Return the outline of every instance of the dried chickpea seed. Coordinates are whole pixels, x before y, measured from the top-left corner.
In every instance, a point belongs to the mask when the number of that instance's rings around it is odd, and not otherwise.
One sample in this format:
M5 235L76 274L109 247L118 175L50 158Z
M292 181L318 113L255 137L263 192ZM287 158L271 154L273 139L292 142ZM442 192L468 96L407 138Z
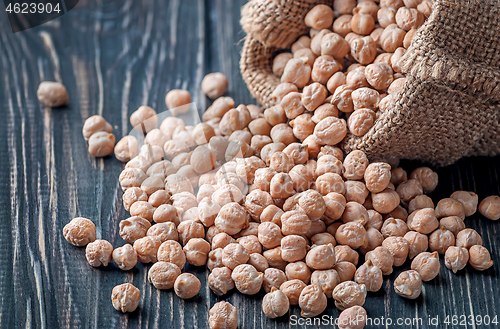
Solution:
M485 217L491 220L496 220L500 219L500 197L495 195L486 198L482 200L479 206L479 212Z
M462 270L467 264L469 260L469 252L466 248L460 247L451 246L447 250L445 254L445 266L449 269L453 271L453 273L457 273L457 271Z
M124 313L127 312L132 312L136 310L139 304L141 296L141 291L130 283L123 283L125 284L118 285L113 288L111 298L113 306L115 309Z
M64 226L63 230L63 234L66 240L70 243L76 246L80 247L85 246L90 243L95 241L96 237L96 229L94 223L90 220L86 218L81 217L77 217L72 219L69 223Z
M469 262L474 269L481 271L483 271L493 266L493 262L491 259L490 252L484 247L480 245L473 245L469 250Z
M98 267L102 265L107 266L111 262L113 250L112 244L105 240L96 240L88 244L87 243L85 254L86 254L86 258L89 264L94 267Z
M422 286L422 280L419 272L413 270L409 270L401 273L397 277L394 282L394 289L397 294L405 298L410 299L416 299L420 295Z
M326 5L317 5L311 9L306 15L304 19L306 26L311 27L318 30L326 29L331 27L335 16L333 11L331 7Z
M264 296L262 302L262 308L265 315L270 318L275 318L280 317L284 315L288 312L289 308L289 301L286 295L280 290L273 287L271 291Z
M155 288L162 290L167 290L173 288L176 280L179 275L181 275L181 271L178 266L172 263L160 261L156 263L149 269L148 274L148 281L153 284Z
M115 143L115 136L112 134L104 131L100 131L95 133L89 138L88 143L88 150L90 154L96 157L104 157L112 153L114 149Z
M201 88L203 92L207 96L212 99L216 99L224 94L228 87L228 81L225 75L219 72L213 72L215 73L210 73L206 75L203 79L201 83Z
M342 311L348 308L355 306L361 306L364 304L367 293L366 287L362 284L360 285L355 282L351 281L345 281L336 286L333 291L332 296L335 302L335 306Z
M437 252L430 253L428 252L422 252L414 258L411 264L411 269L416 271L420 274L422 281L429 281L435 278L439 273L440 268L439 255Z
M348 308L341 312L337 320L339 329L360 329L364 328L367 320L367 314L364 308L360 306L354 306L349 308Z
M125 244L124 246L116 248L112 253L113 260L118 267L122 270L126 271L132 269L137 263L137 254L135 250L131 244Z
M222 301L217 303L210 309L209 314L209 325L210 329L237 329L238 320L238 314L237 310L234 306L227 302Z
M39 85L37 91L37 96L40 102L47 106L55 108L56 107L64 106L68 105L69 101L69 97L66 89L64 85L58 82L43 81Z
M190 273L184 273L179 275L176 279L174 283L174 290L177 296L183 299L188 299L193 297L197 295L201 287L201 283L198 278L194 275Z
M235 267L231 275L231 277L235 283L236 288L243 294L252 295L256 294L261 290L264 274L257 271L252 265L246 264L242 264Z
M313 317L318 315L322 313L326 309L327 305L327 298L320 287L316 284L312 284L305 287L301 290L300 296L298 302L299 306L301 309L301 317Z

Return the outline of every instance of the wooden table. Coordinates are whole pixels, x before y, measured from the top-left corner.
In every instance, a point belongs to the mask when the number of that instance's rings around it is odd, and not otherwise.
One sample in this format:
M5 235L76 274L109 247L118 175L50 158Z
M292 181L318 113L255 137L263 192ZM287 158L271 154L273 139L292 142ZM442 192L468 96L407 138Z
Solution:
M83 248L74 247L64 240L61 229L74 216L92 218L97 228L97 237L107 239L116 247L124 243L118 234L118 223L128 215L122 205L118 177L123 165L112 156L98 160L89 155L81 131L84 120L92 114L102 114L114 127L118 139L130 130L129 115L142 104L148 104L160 112L166 110L164 98L167 91L174 88L189 89L198 107L204 110L209 103L199 90L200 83L206 72L221 71L230 79L229 95L239 103L255 103L242 80L238 67L239 51L244 34L239 24L239 11L245 0L190 0L94 1L82 0L75 9L57 20L21 33L12 34L4 12L0 14L0 186L0 328L207 328L208 310L219 299L208 290L206 269L187 267L202 280L202 291L194 300L181 301L172 291L157 291L147 280L147 267L139 263L132 271L122 272L113 265L106 268L91 268L86 262ZM477 229L497 264L483 274L469 268L455 275L443 266L438 278L424 285L421 297L414 301L405 300L394 294L391 282L406 265L387 277L381 292L371 293L365 305L369 315L376 320L381 318L422 318L423 324L406 324L405 328L480 328L500 326L460 325L445 326L445 316L487 316L500 322L500 282L496 273L500 262L499 223L489 221L477 214L466 220L467 226ZM492 194L500 194L500 157L463 159L455 165L439 169L440 184L432 196L435 201L459 189L476 191L481 199ZM263 295L245 296L234 292L224 297L239 309L239 328L304 328L290 319L270 320L263 316L260 302ZM114 310L110 300L112 286L131 281L143 292L139 311L125 315ZM62 81L68 89L71 101L68 108L56 109L45 108L37 101L36 88L42 80ZM326 315L336 318L339 313L330 299ZM428 320L438 316L439 326L428 325ZM294 306L289 315L296 317L301 310ZM405 162L407 170L419 166L414 162ZM372 328L403 328L383 324Z

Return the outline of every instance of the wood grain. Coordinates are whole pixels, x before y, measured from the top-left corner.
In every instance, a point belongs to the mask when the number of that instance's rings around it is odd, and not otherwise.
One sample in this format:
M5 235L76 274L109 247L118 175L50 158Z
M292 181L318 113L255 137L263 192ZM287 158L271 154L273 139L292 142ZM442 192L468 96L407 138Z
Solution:
M96 159L88 155L81 131L85 119L94 114L102 114L114 127L118 139L129 132L128 116L140 105L147 104L160 111L166 110L164 98L167 91L174 88L189 89L200 111L210 105L199 89L201 80L207 72L221 71L230 78L230 94L238 103L255 103L245 86L238 69L240 42L245 36L238 23L240 8L245 1L202 0L82 1L76 8L59 19L24 32L12 34L4 12L0 14L0 154L0 328L207 328L208 309L219 299L206 286L208 272L204 268L187 267L203 281L201 294L192 300L181 301L171 291L160 292L147 282L147 266L137 265L134 270L125 273L114 267L94 269L86 263L83 249L70 246L62 237L62 227L74 216L90 217L97 225L97 237L109 240L115 247L125 244L118 234L118 222L128 215L122 206L118 178L123 165L111 157ZM500 282L497 275L500 259L499 224L487 220L476 214L467 220L467 225L479 231L496 264L493 269L480 273L469 268L455 275L442 266L439 278L424 285L422 296L415 301L403 300L393 292L391 283L398 273L409 267L408 263L386 279L382 293L370 294L365 306L370 317L401 318L422 317L423 325L411 324L405 328L446 328L442 321L446 315L499 316ZM492 194L500 194L500 157L463 159L453 166L439 169L440 184L432 196L435 201L459 189L476 191L481 199ZM239 309L239 328L302 328L306 325L294 325L288 319L270 320L263 316L260 303L263 293L251 297L233 292L224 297ZM143 297L138 311L124 315L113 309L110 300L112 286L129 281L141 289ZM37 85L44 80L62 81L68 89L71 101L67 109L44 108L36 99ZM330 300L326 314L335 318L339 313ZM441 323L438 327L428 325L428 319L439 315ZM404 167L410 170L420 164L404 161ZM289 315L299 316L299 309L294 306ZM466 325L459 328L483 328L491 326ZM386 328L403 326L374 325L370 328ZM331 328L331 324L314 327Z

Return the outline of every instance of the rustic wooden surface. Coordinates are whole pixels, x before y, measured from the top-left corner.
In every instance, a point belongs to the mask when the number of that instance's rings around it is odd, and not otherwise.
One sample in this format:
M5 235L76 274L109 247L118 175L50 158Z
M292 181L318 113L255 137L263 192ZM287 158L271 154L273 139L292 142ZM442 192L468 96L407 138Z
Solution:
M122 272L113 265L107 268L91 268L86 262L83 249L67 244L62 235L62 227L74 216L90 217L96 224L98 238L106 238L116 247L124 243L118 234L118 222L128 215L123 208L118 180L122 165L113 157L96 159L88 155L81 131L84 120L92 114L103 114L113 125L118 139L129 132L128 116L140 105L147 104L160 111L165 111L164 96L171 88L183 88L191 91L199 108L205 109L209 101L200 93L199 85L205 73L222 70L231 80L229 94L239 103L254 103L253 99L245 87L238 69L239 51L244 35L238 23L240 8L244 0L196 0L90 1L82 0L74 10L54 22L20 33L12 34L4 12L0 13L0 195L0 328L207 328L208 310L218 299L209 290L206 283L208 273L204 269L189 267L202 281L202 289L198 297L185 301L178 299L172 291L160 292L147 282L146 271L148 267L140 264L131 272ZM468 226L478 230L497 264L483 274L469 268L455 275L442 266L439 278L424 285L422 296L415 301L404 300L393 292L391 281L407 264L388 277L381 292L369 296L365 306L371 318L422 318L423 325L414 324L403 326L409 328L474 328L497 327L472 324L446 326L443 322L445 316L487 316L500 321L498 265L500 261L499 224L474 215L466 221ZM432 196L436 200L458 189L475 190L481 199L490 194L500 194L500 157L465 159L450 167L439 169L440 184ZM239 328L303 328L286 318L275 321L263 316L260 303L263 294L248 297L234 292L224 297L239 309ZM143 297L138 311L124 315L112 309L110 298L112 286L129 281L141 289ZM69 90L71 105L63 109L44 108L37 100L36 91L39 81L54 80L63 82ZM336 318L339 313L330 300L326 315ZM441 323L437 326L427 324L429 319L438 316ZM406 169L415 167L419 163L405 162ZM300 310L295 306L289 314L297 316ZM399 328L383 324L372 328Z

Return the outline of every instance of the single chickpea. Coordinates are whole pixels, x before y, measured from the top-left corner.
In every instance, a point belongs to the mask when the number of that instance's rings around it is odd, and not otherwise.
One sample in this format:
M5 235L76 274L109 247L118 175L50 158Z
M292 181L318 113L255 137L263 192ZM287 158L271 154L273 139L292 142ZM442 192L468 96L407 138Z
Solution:
M58 82L44 81L39 84L37 91L37 96L39 101L43 104L49 107L55 108L68 105L69 101L69 97L66 89L64 85Z
M284 213L281 217L282 226L281 228L283 235L305 235L311 227L311 220L303 210L291 210L293 211L288 211Z
M177 296L183 299L188 299L193 297L197 295L201 287L201 283L199 279L194 275L190 273L184 273L179 275L176 279L174 283L174 290Z
M225 113L220 122L219 127L220 131L222 135L231 135L234 131L241 130L249 125L252 119L248 110L244 105L239 105L236 109L232 109Z
M155 192L151 194L149 198L146 200L140 200L143 201L148 201L155 209L155 210L162 205L170 204L171 200L171 194L168 192L162 189ZM154 215L153 213L153 217L154 219Z
M262 302L262 308L265 315L270 318L275 318L280 317L284 315L288 312L289 308L289 301L286 295L280 290L273 287L271 291L264 296Z
M120 235L125 241L133 244L135 241L146 236L147 230L151 227L151 223L147 220L141 217L137 216L133 216L125 220L122 220L119 224L120 231L119 232Z
M236 288L243 294L249 295L253 295L258 293L261 290L264 274L257 271L252 265L246 264L242 264L235 267L231 275L231 277L235 283Z
M437 252L430 253L428 252L422 252L414 258L411 264L411 269L416 271L420 274L423 281L429 281L435 278L439 273L440 268L439 255Z
M313 65L311 75L311 79L315 82L317 82L323 85L326 85L331 76L337 72L341 70L342 66L335 58L329 55L323 55L316 58Z
M211 244L212 250L213 250L226 247L228 244L237 242L231 237L231 236L226 233L222 232L215 235L212 239Z
M276 268L284 271L287 264L287 262L282 259L281 254L281 247L275 247L277 248L270 249L263 252L263 255L266 259L267 260L270 267Z
M273 61L272 71L276 76L281 77L288 61L293 58L293 54L289 52L286 52L276 55Z
M422 284L422 280L421 276L418 271L413 270L409 270L401 273L397 277L394 282L394 289L397 294L405 298L410 299L414 299L418 298L421 292Z
M455 273L458 271L464 269L467 264L469 260L469 252L466 248L460 247L451 246L446 250L445 257L445 266L451 270Z
M462 203L465 212L465 216L470 216L474 214L476 212L478 203L478 196L474 192L462 191L456 191L449 197L451 198L458 201Z
M380 230L383 224L383 219L381 214L375 210L371 209L372 210L367 210L368 215L368 219L365 225L367 229L368 228L375 228L376 230Z
M278 125L278 124L282 123L286 123L288 119L285 113L285 112L279 104L277 105L269 108L264 111L264 117L268 123L272 126ZM286 96L282 96L284 97L279 101L281 102ZM289 93L287 93L287 95L294 92L296 91L292 91Z
M365 87L370 87L370 85L367 80L365 73L366 67L361 65L349 71L348 72L346 78L346 84L348 85L343 88L350 88L354 90L355 89ZM349 111L345 111L343 112L347 112ZM351 64L350 69L352 66Z
M301 292L298 303L301 310L301 317L313 317L318 315L322 313L326 309L327 305L327 297L323 292L320 286L314 284L304 287Z
M347 133L347 129L345 120L334 117L327 117L319 122L316 126L314 130L314 135L321 143L329 145L335 145L339 143L345 137Z
M408 256L409 252L409 245L406 239L403 237L397 236L399 237L391 236L393 237L388 237L383 241L382 246L386 248L390 252L393 257L394 261L394 266L402 266L405 262Z
M191 238L185 245L183 249L186 257L186 261L190 264L196 266L202 266L207 263L208 255L210 251L210 245L207 241L202 238Z
M177 228L178 233L179 237L179 241L184 245L188 243L190 239L197 238L203 238L205 235L205 231L204 227L201 223L190 220L185 220L180 223Z
M279 226L281 225L281 216L285 213L280 208L274 205L268 205L263 211L261 215L260 220L262 223L267 222L271 222Z
M340 282L344 282L353 280L355 275L356 270L356 266L353 264L349 262L339 262L332 268L337 272L339 276Z
M384 51L392 53L396 51L396 49L403 46L403 42L406 34L405 30L401 29L395 24L389 24L384 30L380 36L379 42L381 47ZM391 59L392 61L392 56Z
M395 210L398 206L400 202L400 198L396 191L386 188L385 190L379 193L372 193L372 205L374 209L378 212L382 214L388 214Z
M337 107L339 111L346 112L344 113L349 113L354 111L354 106L352 98L352 94L353 90L349 85L342 85L335 90L331 103ZM322 121L330 119L327 117L316 124L319 125ZM327 142L322 141L321 138L317 138L324 144ZM331 119L329 121L335 121L337 120ZM329 118L334 118L333 116ZM335 119L339 120L338 118ZM334 144L329 144L332 145Z
M340 34L334 33L326 33L321 39L321 55L328 55L332 57L337 60L341 60L349 53L350 49L349 44Z
M220 210L215 220L215 226L221 231L231 235L237 234L239 232L244 228L248 226L248 219L246 210L236 202L231 202L224 205Z
M325 270L330 269L334 266L336 262L335 251L333 244L329 244L327 245L321 245L313 247L306 255L306 262L308 266L316 270Z
M423 209L417 210L411 214L408 218L407 224L410 229L418 232L424 234L429 234L439 227L439 223L437 219L436 215L433 209L429 208L425 208Z
M129 244L125 244L123 247L119 247L112 251L112 258L118 268L122 270L127 271L133 268L137 263L137 254L133 246Z
M127 312L132 312L136 310L138 306L140 301L141 293L139 289L129 283L123 283L125 284L118 285L113 288L111 298L113 306L115 309L124 313Z
M273 170L278 173L287 173L293 168L294 164L293 160L289 157L286 153L278 151L271 155L269 159L269 168Z
M237 243L230 243L223 249L222 254L222 264L232 270L237 266L243 264L247 263L250 254L248 250L241 245Z
M340 310L344 310L351 307L356 306L361 306L364 304L366 295L367 293L366 286L362 284L360 285L355 282L351 281L345 281L336 286L333 291L332 296L335 302L335 306Z
M343 175L346 179L351 180L359 180L364 178L364 174L367 167L369 163L367 158L364 152L358 150L354 150L346 156L343 164L344 170Z
M339 174L333 173L329 173L327 172L317 178L315 184L316 188L321 194L325 196L331 193L336 193L344 195L346 192L346 186L342 178Z
M160 262L168 262L177 265L179 269L183 269L185 265L186 261L186 257L181 245L176 241L172 240L168 240L163 242L158 249L157 254L157 260Z
M269 161L272 154L279 151L283 151L285 149L286 145L283 143L274 143L274 142L264 146L261 151L261 159L268 165L269 165Z
M66 240L70 243L76 246L80 247L85 246L90 243L96 241L96 235L95 231L96 229L94 223L90 220L86 218L81 217L77 217L72 219L69 223L64 226L63 230L63 234Z
M134 250L136 251L138 260L143 263L155 263L157 260L157 255L160 244L161 246L161 241L154 237L149 236L145 236L136 240L133 244Z
M401 183L397 188L396 190L399 195L401 200L404 204L408 204L412 199L419 195L423 194L423 188L421 184L418 180L414 179L410 179L405 182Z
M406 50L407 49L410 47L412 41L416 34L417 31L414 27L407 32L403 41L403 46Z
M380 246L369 252L365 256L366 261L370 260L373 264L381 269L384 275L390 275L393 271L394 259L392 255L388 249L382 246Z
M326 155L321 156L316 163L316 167L315 172L316 176L318 177L326 173L335 173L340 175L341 174L343 170L343 166L341 160L340 160L335 156L330 154L326 154ZM324 148L321 149L324 150Z
M115 136L113 134L103 131L99 131L90 136L88 143L88 150L90 154L96 157L104 157L112 153L114 149L115 140Z
M213 72L215 73L210 73L205 76L201 83L201 88L203 92L207 96L212 99L216 99L224 94L228 87L228 81L225 75L219 72Z
M149 202L145 201L138 201L134 203L133 203L129 211L132 216L139 216L151 222L153 218L153 215L155 210L154 208Z
M185 129L185 123L182 119L174 117L168 116L170 117L165 118L160 125L160 131L169 139L171 139L176 129Z
M115 145L114 150L115 156L119 161L124 162L130 161L130 160L138 155L138 141L134 136L128 135L124 137Z
M339 246L335 246L334 251L335 249L335 254L336 262L345 262L345 261L353 263L355 265L359 264L358 263L359 258L359 254L354 250L350 247L345 245L337 245Z
M370 34L373 30L375 25L375 19L371 15L360 13L355 13L350 22L351 28L353 32L358 34L361 35L366 35Z
M429 237L429 249L432 251L436 251L440 254L444 255L448 248L455 245L455 235L450 231L444 227L440 227L440 228L434 231Z
M225 266L222 262L222 256L223 250L222 248L218 248L209 252L207 263L207 268L211 271L212 271L216 268L221 268Z
M348 33L352 32L351 21L353 16L350 14L344 14L335 19L333 25L333 31L343 37L345 37Z
M465 224L463 220L456 216L449 216L441 219L439 223L440 227L442 227L449 231L455 236L461 231L465 229Z
M169 204L163 204L165 205L161 205L157 208L156 209L153 214L153 221L157 223L160 223L171 222L177 225L179 225L180 221L178 215L178 213L177 208Z
M336 241L340 244L349 246L355 249L361 247L365 247L368 243L366 231L362 224L358 222L348 222L348 223L341 225L338 229L335 235Z
M359 37L352 40L350 44L351 50L351 54L355 60L361 64L368 64L372 62L375 58L377 54L376 44L374 40L369 35L364 37Z
M471 229L464 229L458 233L456 237L456 246L459 247L463 247L469 249L473 246L476 245L482 245L483 241L481 237L475 230Z
M287 198L295 194L295 190L293 188L293 182L290 177L287 173L276 173L272 178L270 182L270 194L272 198L278 199L283 198Z
M155 237L155 238L159 239L162 243L168 240L172 240L177 241L178 239L178 233L176 227L176 225L172 222L167 222L163 223L158 223L153 225L149 228L147 232L147 236Z
M365 207L357 202L352 201L347 203L346 202L344 213L343 211L342 218L342 222L345 224L351 222L357 222L361 224L361 225L365 225L367 223L369 216L367 211Z
M151 131L153 129L157 128L158 123L157 114L155 110L150 107L146 105L141 105L130 117L130 122L132 126L140 131L147 132Z
M323 104L328 94L326 87L319 83L315 82L305 87L304 88L301 97L301 102L305 108L309 111L314 111L318 107ZM286 108L282 103L281 105L287 114ZM287 95L284 100L289 96Z
M303 113L305 109L304 105L301 100L302 96L299 92L292 92L284 96L280 103L280 108L284 111L287 118L289 119L293 119Z
M298 50L305 48L310 48L311 40L311 38L305 35L303 36L301 36L297 41L292 44L291 49L292 53L294 53Z
M364 308L360 306L354 306L349 308L348 308L341 312L337 320L339 329L360 329L364 328L367 320L367 314Z
M378 104L380 100L379 92L371 88L363 87L357 89L353 91L351 95L355 109L361 109L365 108L369 109L374 110L378 107ZM366 68L365 71L366 73Z
M368 165L365 171L364 176L366 187L373 193L378 193L383 191L388 185L390 181L391 175L391 167L389 164L382 162L376 162Z
M362 136L366 134L372 127L374 122L375 113L371 110L366 108L362 108L354 111L350 115L348 119L348 124L349 130L353 135L358 136Z
M382 287L383 281L383 275L381 269L373 264L369 259L367 262L362 265L357 269L354 277L354 281L359 285L364 285L367 291L375 292L379 291Z
M430 208L434 209L434 204L431 198L427 196L422 194L423 195L418 195L412 199L409 203L408 207L408 211L410 214L417 210L423 209L426 208Z
M306 248L308 244L307 240L301 236L295 235L289 235L281 239L281 254L284 261L291 262L300 261L305 257L307 252Z
M271 143L272 143L272 139L268 136L262 135L254 135L251 140L251 145L250 143L251 148L254 152L254 155L260 158L261 154L261 151L263 147Z
M284 124L280 124L276 125L271 129L270 136L274 143L281 143L285 144L285 146L297 141L293 133L293 129L287 124L282 123Z
M332 293L334 289L340 282L340 278L337 272L331 268L327 270L317 270L312 273L311 278L311 284L314 284L320 286L323 292L327 298L332 298Z
M232 272L229 268L225 267L221 267L219 268L214 268L208 277L208 284L213 293L219 296L225 295L228 291L233 290L235 286L234 282L231 277Z
M113 247L108 241L104 240L96 240L87 244L85 252L86 258L89 264L94 267L98 267L102 265L107 267L112 258Z
M295 84L299 88L304 87L308 82L311 75L311 67L307 63L308 60L307 57L301 57L299 58L293 58L288 61L281 77L281 82L286 82Z
M290 143L282 152L289 156L289 158L293 160L294 165L300 165L305 164L308 160L309 154L308 150L308 146L300 143ZM313 130L313 126L311 129L311 134ZM299 116L300 117L294 120L295 121L301 117ZM295 135L295 131L294 129L294 133Z
M177 89L173 89L166 94L165 101L167 107L171 112L173 116L177 116L179 114L186 113L189 109L188 104L192 102L191 94L186 90ZM203 90L203 85L202 88Z
M142 183L147 177L143 170L136 168L125 168L121 173L119 177L119 182L121 187L123 191L125 191L130 188L135 187L139 187Z
M402 7L397 10L396 16L396 22L398 26L402 29L409 32L412 28L416 29L421 26L424 22L425 18L424 14L418 11L417 9L413 8Z
M384 238L381 232L373 227L369 227L368 229L367 227L367 236L368 244L367 246L363 248L359 248L358 250L360 253L365 254L369 252L382 245Z
M408 255L409 258L412 259L419 254L426 251L428 249L429 243L428 237L426 235L413 231L408 231L404 236L405 240L407 241L409 250Z
M440 218L451 216L456 216L463 220L465 219L465 210L461 202L451 198L446 198L441 200L440 200L436 206L435 211L437 217Z
M368 83L374 88L378 90L383 90L389 87L394 80L393 75L393 70L388 64L384 63L378 63L374 64L369 64L365 69L365 76ZM378 97L376 106L378 106L380 101Z
M386 8L380 8L377 13L377 19L379 24L384 28L385 28L391 24L397 23L395 18L397 10L397 9L389 7L384 7Z
M344 196L345 196L347 202L356 202L360 204L363 204L366 200L369 194L369 192L366 187L366 186L363 182L359 181L349 181L349 180L344 183L345 187L345 192Z
M222 301L217 303L210 309L209 314L209 325L210 329L236 329L238 321L238 314L237 310L234 306L227 302Z
M496 220L500 219L500 197L495 195L492 195L482 200L479 206L479 212L485 217L491 220Z
M269 268L269 264L267 260L262 254L258 253L252 253L247 263L248 264L254 266L258 272L263 272L267 269Z
M286 281L287 281L286 275L282 270L274 268L268 268L264 271L263 286L264 290L268 293L274 288L279 289L282 284ZM301 280L299 280L304 287L305 285ZM298 300L298 296L297 294L297 298Z
M310 189L300 194L298 204L300 207L308 216L312 221L320 219L326 211L326 205L323 198L321 194L315 190Z
M383 8L389 8L387 7L395 8L396 10L405 5L403 1L404 0L381 0L380 3L380 7Z
M276 101L279 102L288 94L292 92L298 92L298 87L291 83L280 83L271 94L271 98ZM264 116L265 118L265 114L267 110L265 110L264 112ZM268 108L271 109L273 108Z
M416 179L421 183L423 190L423 192L427 194L433 192L436 187L438 183L438 177L437 173L432 171L433 170L427 167L421 167L416 169L411 173L410 178L412 179Z
M206 122L212 119L217 118L222 118L226 112L227 113L230 109L233 109L235 104L233 99L230 97L218 97L212 104L205 112L202 117L202 120ZM166 120L169 118L165 119Z
M262 246L259 241L257 236L252 235L248 235L248 236L239 237L236 241L238 243L248 250L249 254L258 253L262 253Z
M268 192L270 191L270 183L272 179L277 173L273 170L269 168L260 168L255 171L255 174L254 183L258 189Z
M154 285L158 289L163 290L167 290L173 288L177 277L182 273L178 266L172 263L160 261L156 263L149 269L148 274L148 281Z
M334 12L330 6L324 5L317 5L311 9L306 15L304 19L304 23L309 27L320 30L322 29L326 29L332 26L333 21L335 16Z

